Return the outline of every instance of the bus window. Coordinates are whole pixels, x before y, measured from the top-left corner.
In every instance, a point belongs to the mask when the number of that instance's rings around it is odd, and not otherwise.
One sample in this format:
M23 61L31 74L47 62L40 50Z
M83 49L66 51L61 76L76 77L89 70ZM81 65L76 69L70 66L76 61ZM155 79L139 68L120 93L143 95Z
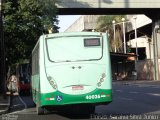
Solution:
M92 37L85 37L87 38L81 37L65 37L53 38L49 38L46 40L48 56L50 60L55 62L76 61L96 60L98 60L102 58L102 38L100 37L96 37L90 36Z

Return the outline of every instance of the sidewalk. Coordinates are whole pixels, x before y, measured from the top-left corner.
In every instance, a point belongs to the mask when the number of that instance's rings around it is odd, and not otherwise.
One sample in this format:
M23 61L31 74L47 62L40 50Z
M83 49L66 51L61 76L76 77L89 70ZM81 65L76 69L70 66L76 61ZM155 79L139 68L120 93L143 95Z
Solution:
M159 85L160 87L160 80L113 80L113 84L142 84L155 85Z
M7 95L6 98L2 97L4 96L0 94L0 115L3 114L5 114L7 111L9 104L9 97Z

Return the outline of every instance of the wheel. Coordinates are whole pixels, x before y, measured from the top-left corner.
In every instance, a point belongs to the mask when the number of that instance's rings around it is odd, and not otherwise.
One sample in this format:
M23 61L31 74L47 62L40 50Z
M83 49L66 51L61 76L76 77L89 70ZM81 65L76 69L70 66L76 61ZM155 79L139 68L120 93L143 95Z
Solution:
M95 106L91 105L88 107L88 110L89 114L94 114L95 112Z
M84 114L88 115L86 114L90 115L88 114L94 114L95 112L95 106L93 105L83 105L79 107L81 108L80 109L79 113Z
M36 107L38 116L39 115L43 115L44 113L44 108L40 107L39 108L37 104Z

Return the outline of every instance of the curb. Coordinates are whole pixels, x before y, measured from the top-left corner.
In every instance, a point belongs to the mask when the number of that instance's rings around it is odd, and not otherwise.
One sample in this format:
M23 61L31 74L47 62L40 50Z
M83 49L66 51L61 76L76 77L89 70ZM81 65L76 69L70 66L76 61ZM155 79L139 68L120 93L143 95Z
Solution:
M118 81L114 80L113 82L112 80L112 84L160 84L160 80L124 80Z
M2 110L0 110L0 115L8 113L9 105L8 105L4 107L4 106L3 104L4 109Z
M10 104L10 97L8 97L4 100L3 98L0 104L0 115L8 113L8 111Z
M8 110L0 110L0 115L8 113Z

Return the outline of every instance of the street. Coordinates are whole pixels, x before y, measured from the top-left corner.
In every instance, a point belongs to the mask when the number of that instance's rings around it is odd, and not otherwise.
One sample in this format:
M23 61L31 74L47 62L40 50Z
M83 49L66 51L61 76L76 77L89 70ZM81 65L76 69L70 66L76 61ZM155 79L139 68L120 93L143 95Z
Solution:
M150 82L135 83L133 82L113 82L113 102L108 105L104 105L98 106L96 108L95 114L93 115L84 116L80 115L74 115L70 113L58 113L54 112L46 113L46 115L37 115L35 106L33 102L32 101L31 97L27 96L23 96L14 98L13 102L14 104L12 109L11 107L11 112L7 114L1 116L0 119L4 120L8 120L9 119L4 119L5 117L12 118L20 120L48 120L59 119L63 120L72 119L99 119L105 117L110 118L114 118L117 116L126 116L124 117L130 116L130 118L134 116L141 118L140 114L141 115L145 115L145 118L147 115L151 115L155 114L154 118L156 119L160 118L159 114L160 115L160 82L159 81L154 83Z

